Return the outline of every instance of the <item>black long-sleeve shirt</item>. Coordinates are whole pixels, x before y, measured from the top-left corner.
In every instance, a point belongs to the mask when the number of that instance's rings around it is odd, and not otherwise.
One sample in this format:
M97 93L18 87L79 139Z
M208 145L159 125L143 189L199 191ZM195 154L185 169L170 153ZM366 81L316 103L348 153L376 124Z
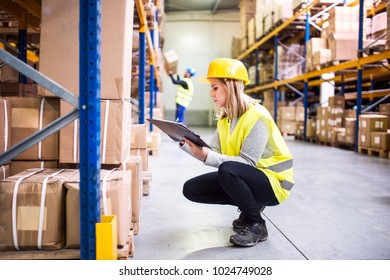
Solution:
M177 75L177 77L176 81L174 77L171 73L170 75L171 79L174 84L176 84L181 85L184 89L188 89L189 88L187 82L184 81L180 79L179 75Z

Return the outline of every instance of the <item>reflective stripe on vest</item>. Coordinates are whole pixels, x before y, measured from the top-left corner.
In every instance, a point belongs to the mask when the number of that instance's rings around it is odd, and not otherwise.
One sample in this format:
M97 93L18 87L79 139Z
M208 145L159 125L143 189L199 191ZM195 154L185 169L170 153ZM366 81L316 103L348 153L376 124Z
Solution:
M278 173L289 169L293 167L293 159L291 159L271 166L265 167L265 168L273 171Z
M285 180L283 181L279 181L281 185L282 188L289 191L293 188L294 184L293 183L288 181L289 180Z

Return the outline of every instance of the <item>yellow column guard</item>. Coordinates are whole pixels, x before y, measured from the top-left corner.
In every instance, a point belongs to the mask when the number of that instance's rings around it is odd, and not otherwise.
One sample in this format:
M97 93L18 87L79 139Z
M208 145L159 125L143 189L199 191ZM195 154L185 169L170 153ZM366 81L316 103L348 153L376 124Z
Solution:
M96 223L95 227L96 231L96 260L117 260L117 218L114 214L113 216L102 216L102 220L101 223Z

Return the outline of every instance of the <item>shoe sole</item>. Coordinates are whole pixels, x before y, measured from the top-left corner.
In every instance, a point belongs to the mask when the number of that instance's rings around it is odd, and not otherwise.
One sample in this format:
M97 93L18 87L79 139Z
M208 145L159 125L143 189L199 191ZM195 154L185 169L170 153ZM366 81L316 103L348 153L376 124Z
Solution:
M230 237L230 243L231 243L236 246L241 247L252 247L256 245L257 243L261 242L266 241L266 240L268 236L267 237L260 239L259 239L255 242L243 244L238 243L233 237Z

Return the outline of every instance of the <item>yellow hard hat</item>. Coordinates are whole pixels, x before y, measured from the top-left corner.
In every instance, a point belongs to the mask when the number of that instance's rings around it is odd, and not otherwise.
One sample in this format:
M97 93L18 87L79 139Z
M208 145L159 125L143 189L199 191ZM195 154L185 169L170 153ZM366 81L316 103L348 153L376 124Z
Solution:
M209 82L207 78L223 78L239 80L243 81L246 86L250 83L247 70L244 64L240 61L235 59L227 58L217 58L210 63L207 76L200 79L199 82Z

